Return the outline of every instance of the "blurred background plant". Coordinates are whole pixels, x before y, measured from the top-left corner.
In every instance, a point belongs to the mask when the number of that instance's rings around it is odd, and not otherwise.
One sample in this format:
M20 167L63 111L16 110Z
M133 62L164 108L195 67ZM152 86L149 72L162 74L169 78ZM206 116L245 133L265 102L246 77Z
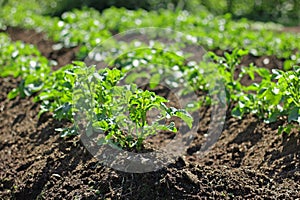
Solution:
M237 0L200 0L203 5L210 11L214 14L218 14L231 13L233 17L237 19L242 18L246 18L257 21L261 21L265 22L267 21L271 21L279 23L286 25L299 25L300 21L300 0L245 0L241 1Z
M230 13L234 19L246 18L253 20L266 22L267 21L271 21L283 24L289 26L295 26L300 24L300 0L245 0L241 1L237 0L142 0L144 1L130 0L125 1L123 0L46 0L42 1L32 0L24 0L20 1L16 0L0 0L0 5L23 6L27 9L33 10L42 14L54 16L60 16L63 12L71 10L75 8L88 7L92 7L100 11L101 11L112 6L119 7L124 7L128 9L139 9L139 8L147 10L170 9L175 11L178 10L186 10L194 14L196 14L202 10L207 10L216 15L221 15L226 13Z

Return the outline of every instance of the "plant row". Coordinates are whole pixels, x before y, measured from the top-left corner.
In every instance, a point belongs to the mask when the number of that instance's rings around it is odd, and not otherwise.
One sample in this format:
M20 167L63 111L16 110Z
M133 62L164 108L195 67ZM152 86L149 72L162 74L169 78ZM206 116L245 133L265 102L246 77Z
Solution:
M193 111L206 103L210 105L214 103L209 96L224 89L226 93L226 104L236 105L232 111L232 115L240 118L249 113L254 114L268 123L274 122L281 118L286 118L289 125L280 128L280 132L290 132L293 127L300 124L300 73L299 66L294 65L293 70L286 71L274 70L270 72L264 68L259 68L251 64L247 66L240 66L240 58L248 53L248 51L235 49L232 53L225 53L225 57L220 57L211 52L206 55L206 59L198 63L194 62L185 62L187 57L182 56L159 49L142 49L133 53L124 54L109 64L118 68L112 69L105 68L98 70L94 67L87 67L81 62L75 62L52 72L50 68L50 63L39 52L34 46L17 42L11 42L6 34L2 33L0 37L1 45L1 71L0 76L8 76L21 77L22 79L18 87L14 89L8 94L8 98L15 98L18 94L22 97L35 95L34 100L41 103L40 115L45 112L52 112L55 118L61 120L65 119L75 122L76 113L84 113L83 118L90 122L84 127L102 131L106 135L104 142L114 141L123 146L132 147L136 145L140 148L143 140L150 134L154 134L158 130L175 130L176 128L173 123L165 124L160 123L165 119L176 116L182 119L191 127L192 123L191 117L185 110L167 107L166 99L152 92L139 89L134 82L140 77L148 79L150 89L154 89L164 81L176 90L178 83L183 82L182 96L192 93L202 94L194 104L184 109ZM160 110L159 118L149 125L146 119L147 112L154 108ZM256 75L262 78L261 82L245 86L240 82L244 75L254 79ZM78 125L71 128L61 129L64 136L77 133ZM240 73L236 79L235 72L237 68L242 68ZM140 139L134 140L132 134L134 130ZM122 85L117 85L122 81L126 82ZM120 127L127 127L122 132ZM216 80L216 75L219 75L219 80ZM225 87L216 87L220 84ZM139 67L140 71L133 69Z
M132 29L147 27L152 27L169 28L175 31L183 32L191 37L193 42L203 46L207 49L211 50L215 49L230 50L237 48L248 50L252 54L256 56L267 55L275 55L279 58L283 58L290 62L287 66L289 70L292 64L299 64L300 62L298 49L300 49L300 35L283 32L280 25L269 23L250 22L245 19L234 21L229 14L217 17L204 10L200 10L196 16L184 11L173 12L169 10L149 11L141 10L131 11L120 8L109 8L100 13L94 9L88 8L81 10L75 10L63 13L61 18L44 16L37 14L32 10L24 10L28 8L21 4L17 6L12 6L8 5L2 8L0 16L0 23L3 27L8 26L20 26L26 28L31 28L46 32L54 41L59 42L68 47L73 46L81 46L81 50L78 56L81 58L85 57L88 52L115 33L119 33Z
M54 118L60 120L67 120L74 123L72 127L62 128L57 129L57 131L62 131L62 136L66 136L78 134L82 130L90 137L94 134L101 137L97 141L99 144L108 143L117 147L135 148L142 149L143 141L147 136L155 134L159 131L177 131L174 121L165 121L173 116L181 119L191 128L193 120L189 113L183 109L166 106L168 100L161 96L147 90L143 90L139 88L133 83L117 85L125 75L121 70L108 68L97 70L94 66L88 67L82 62L78 61L68 65L64 66L56 71L50 71L50 64L46 58L42 56L36 48L32 45L25 44L21 42L11 42L9 38L6 34L2 33L0 36L0 46L2 50L0 55L1 65L1 77L11 76L15 77L22 77L19 85L8 94L8 98L12 99L19 95L22 97L30 96L34 96L34 101L41 103L41 108L39 113L39 117L46 112L52 112ZM154 108L158 112L156 118L152 119L151 123L147 121L147 113ZM79 126L82 121L88 121L83 128ZM78 119L79 114L83 119Z

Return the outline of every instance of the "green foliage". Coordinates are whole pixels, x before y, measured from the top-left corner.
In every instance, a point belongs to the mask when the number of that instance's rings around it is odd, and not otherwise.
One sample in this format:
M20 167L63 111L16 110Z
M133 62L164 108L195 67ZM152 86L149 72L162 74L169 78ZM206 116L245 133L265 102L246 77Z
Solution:
M175 123L166 124L160 123L164 120L173 116L179 117L191 127L192 123L192 117L184 110L173 108L169 108L164 104L167 100L153 92L145 91L137 88L135 84L120 86L116 85L124 75L120 70L107 68L96 71L95 67L86 67L84 63L75 61L73 65L67 65L56 71L52 72L44 82L39 94L35 98L35 102L41 102L41 110L39 115L45 112L52 112L55 119L62 120L67 120L72 122L79 122L74 117L84 115L83 118L88 120L85 131L88 136L92 135L94 130L102 130L105 137L99 140L99 144L104 143L114 144L125 148L141 148L143 141L147 136L155 134L160 130L176 131ZM146 120L146 113L154 108L160 111L160 117L151 123ZM63 136L73 135L78 133L79 126L75 123L75 125L69 128L63 128L56 130L61 131ZM136 137L132 134L136 131ZM128 116L125 112L127 108Z
M220 57L213 53L214 52L209 52L208 55L209 56L218 64L217 69L218 67L218 71L223 79L224 82L227 95L227 100L228 104L231 101L236 101L240 94L243 89L243 87L240 82L241 79L244 75L249 74L252 76L256 69L257 68L251 67L247 69L249 70L243 70L241 74L236 78L235 77L235 72L237 68L240 63L240 58L243 56L248 54L248 51L243 50L239 49L234 49L232 53L231 54L227 52L224 53L224 57Z
M79 58L84 58L89 51L111 36L110 32L117 33L125 31L132 28L153 27L170 28L173 30L183 32L193 37L192 41L201 45L208 49L214 49L231 50L238 48L247 50L252 54L256 56L263 55L275 55L279 58L291 59L289 57L295 54L295 49L300 49L300 35L280 32L282 27L276 24L251 22L244 19L237 21L233 21L230 14L215 17L210 13L204 10L200 10L195 16L185 11L174 12L169 10L150 11L140 10L131 11L123 8L111 8L104 10L101 14L95 10L90 8L86 8L81 10L75 10L62 14L61 18L52 18L37 14L31 10L27 10L21 4L16 7L9 5L4 6L0 15L0 24L30 28L34 28L45 32L57 42L61 42L63 46L81 46L81 50L79 54ZM168 37L174 37L171 33Z
M234 18L240 18L245 17L252 20L261 21L273 21L285 24L286 25L299 25L300 19L299 8L300 10L300 4L298 0L288 0L290 1L282 0L270 0L266 1L246 0L242 1L234 0L201 0L201 3L210 11L215 14L219 14L231 13Z
M286 72L278 70L274 70L274 74L276 75L275 79L278 80L277 85L278 86L273 89L277 91L281 97L281 102L279 102L283 105L283 109L278 109L278 111L281 115L288 116L288 121L289 123L293 122L293 121L298 123L300 126L300 67L298 66L294 66L294 69ZM289 133L288 129L284 131Z
M114 7L130 9L130 10L143 9L148 10L169 9L173 11L180 10L199 11L203 7L198 0L146 0L142 1L130 0L125 1L121 0L60 0L46 0L42 1L30 0L25 0L23 2L27 9L34 10L45 15L58 16L65 12L70 11L74 9L81 9L84 7L91 7L99 11L103 11L103 10L113 6ZM20 2L13 0L5 0L12 5Z
M300 80L300 71L298 66L294 66L293 70L287 71L277 70L273 69L271 74L266 68L258 68L251 64L247 67L243 66L239 66L239 61L241 56L248 53L245 51L236 49L230 54L225 52L224 57L220 57L211 52L208 54L218 65L219 73L222 75L227 95L227 103L235 103L235 107L232 109L231 114L236 117L241 118L246 114L251 113L262 119L267 123L271 123L277 121L278 119L287 117L287 125L279 128L279 133L284 132L289 133L293 127L297 127L292 124L293 121L300 125L300 109L299 105L300 99ZM254 81L255 75L260 76L262 79L260 83L254 83L248 86L241 84L241 78L247 75ZM234 75L237 67L241 67L241 71L236 78Z
M238 99L238 104L236 108L232 112L235 116L242 117L246 113L254 113L259 117L263 119L268 123L277 121L279 117L283 117L284 116L288 117L288 121L289 123L293 121L300 124L299 117L299 84L300 86L299 77L299 67L295 66L293 70L289 71L273 70L272 75L273 79L263 79L261 83L253 85L251 88L254 89L255 93L246 94Z
M90 51L115 33L119 33L134 28L153 27L169 28L173 30L188 33L185 38L179 37L175 32L166 35L167 39L174 39L183 42L180 46L170 46L157 42L150 48L138 41L130 43L120 42L112 39L108 47L100 46L103 54L96 55L108 64L118 68L97 70L93 67L86 67L82 62L76 62L72 65L67 65L54 72L50 72L50 64L38 51L35 47L19 42L11 42L6 34L0 33L0 77L13 76L22 78L19 86L8 94L9 98L30 96L36 93L35 101L41 102L41 110L39 115L45 112L52 112L54 117L59 120L76 121L74 117L81 113L89 122L86 126L87 135L91 136L100 130L105 137L99 140L99 144L106 143L115 144L121 147L130 148L136 147L140 150L144 139L160 130L175 131L177 127L171 122L167 124L163 123L173 117L178 117L191 127L193 118L184 110L166 107L167 100L151 92L138 89L134 82L139 77L150 79L150 88L154 89L162 81L168 81L175 89L178 82L184 82L191 90L181 91L186 95L190 92L202 93L201 98L195 104L202 105L205 100L209 104L214 102L209 96L218 93L218 85L224 84L227 95L227 103L236 105L231 114L240 118L245 114L252 113L269 123L273 122L280 118L287 118L288 125L280 128L280 132L290 132L296 123L300 123L299 112L300 95L299 88L299 71L300 57L298 49L300 49L300 34L280 33L281 26L276 24L251 22L244 19L234 22L232 15L228 14L216 17L202 8L197 15L179 9L175 12L168 10L146 11L141 9L133 11L113 7L105 10L101 13L91 8L77 9L63 13L60 18L40 15L41 11L37 14L34 10L38 8L39 2L34 3L31 10L26 5L21 3L16 6L9 1L2 9L0 15L0 26L20 26L26 28L33 28L45 32L57 43L55 48L80 46L80 51L76 58L81 59L85 58ZM274 55L285 60L284 65L284 71L278 70L269 71L263 68L258 68L252 64L248 66L240 66L240 59L247 54L258 55ZM178 51L190 43L204 46L209 49L220 49L225 51L224 56L220 57L209 51L208 56L215 63L199 62L187 62L190 55L181 55ZM241 83L241 79L246 75L253 79L258 75L262 78L262 82L246 86ZM78 130L78 125L65 129L58 129L64 136L75 134ZM150 122L146 120L147 113L154 110L158 112L157 118ZM187 1L179 1L173 9L184 7ZM111 63L107 54L120 56ZM127 85L121 86L116 85L123 78ZM236 76L236 70L241 67L241 73ZM141 48L137 51L128 53L133 48ZM220 75L222 80L217 80L216 75ZM147 2L138 2L142 4Z
M72 112L72 100L73 90L76 78L76 74L81 69L77 66L67 65L52 73L48 75L48 78L44 82L44 86L40 92L35 98L35 102L41 101L41 109L39 115L43 114L45 112L53 112L53 116L57 119L61 120L64 119L71 120L73 119Z
M23 77L18 87L14 89L8 94L8 98L14 99L19 93L21 97L30 96L35 93L39 91L43 87L44 82L47 78L47 75L50 71L48 60L44 57L40 55L42 54L37 50L37 48L32 45L25 44L20 42L11 42L8 36L4 33L0 33L0 46L1 50L0 55L0 76L3 77L9 76L18 77Z
M228 13L232 15L234 19L246 18L258 21L272 21L282 23L286 25L299 25L300 18L299 14L300 4L298 0L291 0L287 1L283 0L270 0L266 1L246 0L242 1L234 0L146 0L142 1L130 0L127 1L119 0L50 0L39 1L33 0L23 0L22 2L14 0L4 0L2 6L6 5L21 6L27 9L43 15L60 16L65 12L75 9L81 9L84 7L91 7L100 11L111 7L124 8L132 10L143 9L149 11L153 10L168 9L173 12L176 11L185 10L196 15L200 12L207 10L216 15L222 15Z

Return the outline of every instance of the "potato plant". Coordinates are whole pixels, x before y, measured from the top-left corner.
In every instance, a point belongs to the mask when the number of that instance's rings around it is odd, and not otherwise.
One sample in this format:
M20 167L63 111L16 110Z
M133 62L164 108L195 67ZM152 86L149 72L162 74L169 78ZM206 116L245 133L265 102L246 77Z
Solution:
M4 33L0 33L0 49L1 47L0 56L0 76L3 77L12 76L16 78L19 77L23 77L18 87L14 89L8 94L8 98L12 99L19 95L22 97L29 96L39 91L44 86L44 82L46 79L50 71L49 62L46 58L41 55L37 48L32 45L25 44L19 41L15 42L10 41L10 38Z
M224 52L224 57L220 57L211 52L207 54L216 62L220 74L222 74L223 79L227 95L227 103L235 105L231 112L232 115L241 119L245 115L251 113L255 115L260 119L264 120L267 123L271 123L277 121L278 119L287 117L288 124L285 126L279 127L279 133L285 132L289 134L293 127L298 128L293 122L297 122L300 126L299 103L300 102L299 95L300 81L299 66L294 66L292 70L286 71L272 69L272 72L264 68L258 68L251 63L249 66L239 66L241 56L247 54L247 51L244 51L236 49L231 53ZM261 77L262 79L260 83L254 83L248 86L243 85L240 81L243 76L248 75L253 81L256 75ZM241 67L241 71L237 78L233 77L237 66Z
M162 123L173 116L181 118L191 129L193 118L184 110L171 107L167 107L165 103L168 102L165 98L155 94L154 92L139 89L135 84L121 85L117 85L119 81L124 75L119 69L104 69L96 71L94 67L80 69L85 73L78 73L77 81L75 84L74 96L75 112L84 113L84 119L89 119L86 127L87 135L90 136L99 131L105 135L98 142L99 144L108 143L116 144L121 147L141 149L144 140L150 135L156 134L160 131L177 131L173 121L168 124ZM150 122L147 119L147 112L155 108L159 113L158 117ZM82 63L77 63L84 67Z
M47 80L43 83L43 87L35 98L35 101L41 103L41 110L39 115L45 112L52 112L54 118L61 120L65 119L71 121L74 125L68 128L60 128L56 131L61 131L63 136L68 136L78 134L79 128L74 117L82 113L84 113L88 123L85 129L87 136L91 136L96 131L101 130L105 136L97 143L101 144L105 143L114 144L121 147L141 149L144 140L147 136L155 134L159 131L177 131L174 122L167 124L160 123L164 120L173 116L181 118L190 128L192 125L192 117L184 110L166 106L166 99L152 92L139 89L134 84L121 86L116 85L123 76L122 71L115 69L108 69L108 68L96 71L95 67L86 67L84 63L78 62L74 62L74 64L65 66L51 73ZM150 123L146 120L146 113L154 108L160 111L160 116L154 121ZM128 115L124 111L127 107ZM133 131L136 133L134 137Z

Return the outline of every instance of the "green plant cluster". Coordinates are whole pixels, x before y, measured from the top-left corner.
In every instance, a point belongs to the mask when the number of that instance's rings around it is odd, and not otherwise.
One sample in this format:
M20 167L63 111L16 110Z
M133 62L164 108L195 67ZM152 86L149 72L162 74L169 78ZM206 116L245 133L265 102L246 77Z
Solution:
M101 131L102 135L106 134L105 137L98 138L98 144L108 143L112 145L116 145L120 147L141 149L144 140L147 136L155 134L160 130L177 131L174 123L167 124L159 123L161 121L172 116L182 118L191 128L192 124L192 117L184 110L166 106L166 99L150 91L138 89L136 85L132 84L118 86L117 83L121 80L124 75L119 69L108 69L108 68L97 70L93 66L87 67L83 62L74 62L74 64L65 66L52 73L45 82L45 86L34 100L41 102L41 108L40 115L44 112L53 112L53 117L60 120L65 119L75 122L74 127L57 130L62 131L63 136L74 135L78 130L81 119L74 119L75 116L82 116L82 121L87 120L84 129L88 137L92 136L96 131ZM146 117L147 112L155 108L160 111L159 118L149 124Z
M298 124L298 129L300 124L300 66L294 65L292 69L286 71L273 69L271 73L268 69L263 68L259 68L251 64L248 66L242 66L241 69L242 69L237 78L234 75L236 70L239 66L240 57L248 53L245 51L236 49L230 54L226 52L224 57L220 57L211 52L209 54L218 64L219 73L222 74L226 90L228 103L235 104L235 107L232 109L231 114L236 117L241 118L246 114L252 113L267 123L277 122L280 119L287 119L288 125L279 127L279 133L285 132L290 133L291 129ZM262 77L260 83L254 83L248 86L242 84L241 79L245 76L249 76L253 81L256 76Z
M22 96L20 97L30 96L40 90L44 86L44 82L47 78L47 76L50 72L50 64L48 60L44 57L40 53L37 48L32 45L25 44L19 41L15 42L11 42L9 36L4 33L0 33L0 49L1 47L0 56L0 76L3 77L12 76L16 78L18 77L22 77L22 80L19 84L18 88L13 89L8 95L8 98L14 98L18 95Z
M300 7L300 4L298 0L267 0L263 1L249 0L240 1L236 0L199 0L203 5L214 14L219 14L230 13L236 18L240 18L245 17L252 20L263 21L273 21L285 24L286 25L299 25L300 19L300 15L299 11Z
M267 123L275 122L280 119L287 119L288 125L279 128L279 133L285 132L290 133L292 127L296 124L300 124L299 99L300 88L299 75L299 66L292 64L292 68L287 66L285 70L272 70L271 73L268 69L257 67L252 63L248 66L241 66L240 63L242 57L249 54L249 50L235 49L230 53L225 52L223 57L217 55L212 52L208 52L204 57L203 61L196 63L185 63L185 59L189 56L181 57L175 54L171 54L168 51L148 49L139 49L141 50L128 54L124 54L114 61L113 65L117 66L125 72L134 66L134 63L139 63L139 68L143 68L144 63L149 70L149 66L153 65L151 72L143 73L146 70L136 73L130 74L127 78L129 82L135 80L139 77L145 77L152 81L153 87L161 81L160 77L168 77L168 74L178 74L175 80L169 79L171 84L173 80L175 84L180 82L182 77L190 85L185 85L184 89L191 87L194 92L204 92L206 98L198 98L199 105L206 103L210 104L213 103L208 95L212 95L216 92L220 92L220 88L215 88L218 83L224 86L229 107L233 106L232 115L241 119L246 114L252 113ZM241 81L245 76L249 76L253 80L258 76L261 78L261 82L248 85L244 85ZM161 71L164 76L160 76L155 69L162 69L158 67L161 62L168 63ZM240 73L236 74L237 68L241 68ZM300 59L296 56L293 60ZM151 62L147 59L151 56Z
M294 54L294 49L300 49L300 34L281 33L281 26L276 24L268 23L251 22L244 19L237 21L232 20L232 16L229 13L221 16L215 16L204 10L200 10L197 15L193 15L186 11L180 11L174 12L170 10L147 11L143 10L138 10L130 11L123 8L111 8L104 10L101 14L94 9L88 8L63 13L61 18L55 17L51 18L37 14L31 10L24 10L21 3L18 7L13 7L8 5L3 7L0 15L1 23L5 25L15 26L19 26L27 28L34 28L46 32L54 41L59 42L66 46L82 45L82 49L79 57L84 57L88 51L97 46L101 42L110 37L113 33L117 33L136 28L149 27L171 28L172 30L179 31L194 37L193 41L202 46L208 49L213 49L232 50L236 48L240 48L248 50L252 54L256 56L265 55L275 55L279 58L290 59Z
M54 118L60 120L67 120L76 123L71 127L57 130L62 132L62 136L78 134L79 128L74 117L84 113L89 123L86 127L87 135L91 136L95 130L101 130L106 136L99 139L98 143L108 143L122 147L142 149L143 142L147 136L155 134L160 130L177 132L174 122L168 124L162 123L173 116L181 118L191 128L193 120L189 113L184 110L165 106L168 100L149 91L140 89L133 83L121 86L116 85L124 76L124 73L117 69L106 69L96 70L94 66L88 67L83 63L78 61L51 72L48 60L32 45L28 45L21 42L11 42L9 38L6 34L0 33L0 46L2 50L0 55L1 65L0 77L12 76L21 78L19 86L11 91L8 95L10 99L15 98L18 94L22 97L29 96L34 96L34 101L41 104L39 116L46 112L52 112ZM151 122L147 122L146 114L153 109L159 110L159 114L158 118ZM127 110L130 115L125 115Z
M215 15L222 15L228 13L232 14L234 19L246 18L257 21L272 21L286 25L295 26L299 25L300 19L300 12L299 14L300 4L298 0L269 0L265 1L249 0L240 1L236 0L146 0L142 1L130 0L126 1L120 0L46 0L42 1L32 0L23 0L22 3L27 9L32 10L41 14L55 16L59 16L66 11L70 11L75 8L80 9L83 7L91 7L101 11L113 6L119 8L123 7L131 10L144 9L148 11L163 9L168 9L172 11L185 10L189 11L191 13L196 14L203 9L208 10ZM12 5L20 4L20 2L15 0L2 0L2 6L7 4Z

